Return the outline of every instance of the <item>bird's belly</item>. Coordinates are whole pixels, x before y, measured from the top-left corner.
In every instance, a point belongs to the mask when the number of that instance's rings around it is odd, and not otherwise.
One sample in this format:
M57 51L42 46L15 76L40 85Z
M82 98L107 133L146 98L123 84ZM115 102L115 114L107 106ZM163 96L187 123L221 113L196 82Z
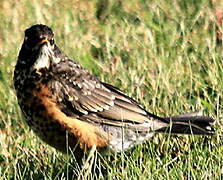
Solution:
M68 133L65 128L62 127L58 122L54 121L48 119L43 117L45 115L41 115L39 112L37 116L37 111L34 112L33 115L29 116L28 114L23 111L23 114L25 114L25 120L29 126L38 137L46 143L63 152L67 152L68 149L72 149L74 151L76 150L73 148L78 148L77 145L77 140L75 136L71 134Z
M103 130L105 131L113 137L111 139L110 137L109 145L109 149L111 149L114 151L118 151L116 152L123 151L129 149L138 144L140 144L151 138L154 134L154 132L152 131L140 131L136 129L131 129L123 127L119 127L104 125L106 126L102 126Z
M144 142L153 136L155 134L152 132L147 133L145 136L134 137L134 139L129 139L125 137L121 138L112 138L114 139L110 141L109 145L110 149L112 149L118 152L120 151L124 151L131 148L136 145L140 144Z

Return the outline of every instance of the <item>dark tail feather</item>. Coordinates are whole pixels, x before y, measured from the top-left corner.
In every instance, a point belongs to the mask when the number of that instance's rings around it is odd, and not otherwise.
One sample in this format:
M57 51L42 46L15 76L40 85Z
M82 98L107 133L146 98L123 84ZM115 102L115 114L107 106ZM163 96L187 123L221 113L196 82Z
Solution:
M214 135L214 131L212 127L211 127L215 120L213 118L205 116L199 116L195 114L191 113L187 114L185 114L176 116L168 117L164 117L165 121L169 122L170 125L168 127L164 127L160 129L157 130L157 132L170 133L181 134L185 134L204 135Z

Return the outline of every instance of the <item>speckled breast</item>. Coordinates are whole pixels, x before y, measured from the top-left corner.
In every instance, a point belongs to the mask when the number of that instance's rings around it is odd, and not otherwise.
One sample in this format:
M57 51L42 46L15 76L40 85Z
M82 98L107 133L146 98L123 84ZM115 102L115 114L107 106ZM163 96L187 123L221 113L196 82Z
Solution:
M28 73L20 71L20 75L15 73L14 78L14 84L16 92L19 105L24 116L24 119L29 126L38 136L41 139L48 144L52 146L61 151L67 151L68 147L72 148L72 149L76 147L77 142L75 137L67 132L65 128L62 125L50 118L44 105L43 101L45 96L49 97L51 95L43 94L41 98L36 95L40 88L41 82L36 75L35 79L34 76L28 76L27 77Z

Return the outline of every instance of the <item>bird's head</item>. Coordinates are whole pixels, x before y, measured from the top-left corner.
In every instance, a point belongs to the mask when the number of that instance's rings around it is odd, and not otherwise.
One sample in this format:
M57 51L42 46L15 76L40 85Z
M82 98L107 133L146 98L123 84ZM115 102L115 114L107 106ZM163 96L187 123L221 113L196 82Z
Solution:
M23 44L24 44L27 49L33 50L38 49L43 45L49 43L47 44L53 45L54 43L54 38L53 40L54 35L52 30L48 26L40 24L36 24L38 25L34 25L29 28L25 30L25 35Z
M54 34L52 30L48 26L40 24L36 24L38 25L34 25L29 28L25 30L25 35L23 44L19 54L19 63L26 66L27 67L32 69L30 70L37 70L37 71L44 68L48 69L50 66L56 63L60 62L62 55L61 51L59 49L54 43Z

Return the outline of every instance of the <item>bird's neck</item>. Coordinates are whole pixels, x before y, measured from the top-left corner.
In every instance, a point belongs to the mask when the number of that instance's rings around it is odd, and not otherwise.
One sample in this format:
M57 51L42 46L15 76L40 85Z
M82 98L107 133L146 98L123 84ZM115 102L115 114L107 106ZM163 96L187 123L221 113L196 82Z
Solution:
M28 47L27 47L23 44L21 49L19 53L18 60L16 66L16 67L24 69L34 69L39 70L43 68L50 68L50 66L58 63L64 59L66 57L56 45L52 46L53 47L45 45L39 49L32 49Z
M46 77L50 76L50 73L52 66L64 60L66 56L62 54L62 53L56 45L52 46L45 46L45 45L39 49L39 51L30 49L23 45L20 51L17 63L15 68L14 75L14 82L15 86L18 89L22 88L26 82L31 81L35 84L38 79L43 79Z

